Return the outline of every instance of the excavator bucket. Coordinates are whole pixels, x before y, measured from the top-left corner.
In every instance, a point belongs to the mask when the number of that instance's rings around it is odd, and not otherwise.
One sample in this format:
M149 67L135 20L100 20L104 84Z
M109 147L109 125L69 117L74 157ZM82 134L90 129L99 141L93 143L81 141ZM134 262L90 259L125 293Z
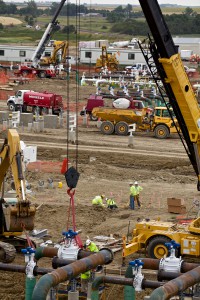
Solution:
M24 229L29 230L33 230L34 226L34 220L36 209L36 208L32 206L30 208L28 203L27 203L12 205L6 203L2 204L5 221L5 226L6 226L5 230L11 232L22 232L23 230Z

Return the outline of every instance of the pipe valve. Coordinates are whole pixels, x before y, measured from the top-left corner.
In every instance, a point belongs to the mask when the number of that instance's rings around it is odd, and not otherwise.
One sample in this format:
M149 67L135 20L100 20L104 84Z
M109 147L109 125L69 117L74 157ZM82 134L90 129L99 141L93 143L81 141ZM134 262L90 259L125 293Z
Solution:
M133 266L132 267L132 271L134 276L135 276L134 278L133 285L135 289L135 291L139 292L142 291L142 282L144 278L144 276L141 271L144 264L145 263L138 259L135 260L130 262L129 261L129 265Z
M68 259L73 261L78 259L78 255L80 248L77 244L76 240L75 239L78 234L79 233L72 231L74 230L69 229L68 231L61 232L64 237L64 241L59 247L58 251L57 256L62 259Z
M34 249L30 247L25 248L27 249L22 249L21 251L25 256L25 262L27 263L25 272L27 276L27 278L33 278L35 277L33 273L34 269L36 265L36 262L34 261L35 255L35 249Z
M170 255L169 257L165 257L160 260L159 269L159 270L163 270L167 272L180 272L181 268L182 261L181 257L177 258L176 255L176 251L180 246L181 245L177 243L173 240L169 243L165 243L165 245L168 249L170 253Z

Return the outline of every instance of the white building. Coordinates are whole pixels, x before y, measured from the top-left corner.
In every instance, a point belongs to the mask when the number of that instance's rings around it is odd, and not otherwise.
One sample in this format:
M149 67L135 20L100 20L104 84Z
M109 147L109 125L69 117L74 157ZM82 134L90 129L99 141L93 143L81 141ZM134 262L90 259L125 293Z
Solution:
M12 62L17 62L22 63L20 62L30 61L36 49L36 47L30 46L26 46L16 45L18 46L12 45L13 46L7 45L0 45L0 61L5 62L3 61ZM47 47L44 53L44 56L51 56L51 53L53 49L52 47Z
M131 65L137 63L145 63L145 60L142 53L140 49L120 48L113 48L109 47L111 48L107 48L107 53L110 54L116 54L117 59L119 60L119 64L122 65ZM80 63L95 64L97 59L98 57L99 59L102 52L102 48L92 47L94 48L80 48L79 54L80 56Z

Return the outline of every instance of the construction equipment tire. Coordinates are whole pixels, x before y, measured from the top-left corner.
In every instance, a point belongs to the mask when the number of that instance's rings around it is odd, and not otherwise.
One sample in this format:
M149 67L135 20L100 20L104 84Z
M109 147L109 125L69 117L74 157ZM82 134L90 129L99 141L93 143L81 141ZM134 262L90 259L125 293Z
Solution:
M16 255L16 251L15 247L11 244L2 242L0 242L0 262L6 263L10 263L14 260Z
M125 122L121 122L123 121L119 122L115 125L115 132L117 135L121 135L126 136L128 134L129 130L129 125Z
M89 116L91 121L97 121L98 119L98 117L95 117L91 112Z
M46 78L46 72L44 71L40 71L38 75L39 78Z
M168 237L164 236L156 236L150 240L147 248L148 254L149 257L151 258L160 259L164 257L164 255L168 256L169 254L169 252L166 246L165 247L165 243L169 243L170 241L170 239Z
M15 106L14 102L10 102L8 105L9 110L11 111L15 111L16 109L16 104Z
M168 127L164 125L157 125L155 129L154 128L155 137L161 139L165 139L169 137L170 133Z
M114 124L112 122L108 121L103 121L101 125L100 129L103 134L110 135L114 133Z

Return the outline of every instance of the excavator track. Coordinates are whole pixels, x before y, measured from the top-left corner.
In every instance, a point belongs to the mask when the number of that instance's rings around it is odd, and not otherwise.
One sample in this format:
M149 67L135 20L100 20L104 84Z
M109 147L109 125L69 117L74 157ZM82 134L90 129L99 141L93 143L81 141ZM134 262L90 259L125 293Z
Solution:
M15 247L11 244L2 242L0 242L0 262L6 263L10 263L15 259L16 255L16 251Z

